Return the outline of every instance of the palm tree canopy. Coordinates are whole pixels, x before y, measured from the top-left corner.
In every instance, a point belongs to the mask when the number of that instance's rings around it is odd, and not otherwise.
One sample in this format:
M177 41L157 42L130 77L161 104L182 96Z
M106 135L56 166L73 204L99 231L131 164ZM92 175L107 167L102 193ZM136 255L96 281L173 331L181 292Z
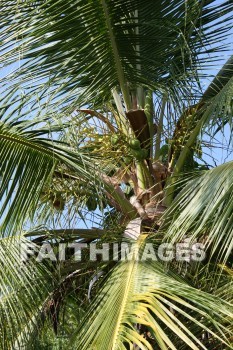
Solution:
M205 78L212 79L208 72L227 50L232 27L233 1L197 0L152 1L110 0L20 0L16 1L2 0L0 18L0 51L2 74L0 80L2 88L0 106L0 258L2 263L0 271L0 348L5 349L39 349L53 344L66 349L163 349L233 349L232 268L232 161L210 170L205 158L206 137L210 137L210 148L227 126L232 133L233 57L232 55L205 90L202 85ZM133 243L128 237L134 237L133 248L142 257L146 246L156 253L164 243L197 242L206 248L206 260L196 263L189 260L166 262L153 258L143 262L134 256L128 261L89 261L88 251L84 251L84 261L78 260L68 251L68 261L57 261L60 256L60 243L66 246L73 241L85 244L118 243ZM45 242L47 249L54 247L53 262L38 262L28 249L40 250ZM98 211L102 217L99 227L78 227L79 220L89 218L94 226Z
M41 102L47 99L44 91L49 91L49 99L59 98L54 105L61 107L63 102L71 108L76 108L81 104L91 104L98 105L99 99L109 100L111 89L121 89L128 109L132 108L129 96L139 87L161 91L173 90L176 95L187 93L186 88L191 88L197 79L196 70L205 65L206 55L221 49L220 41L228 32L228 26L221 23L230 23L232 6L231 2L227 1L217 4L213 1L179 0L172 2L165 0L156 3L152 1L66 1L19 1L15 4L6 0L2 1L1 23L2 61L6 67L20 60L20 64L10 76L15 87L19 85L24 96L24 104L30 101L31 95L39 97ZM9 84L9 76L5 82Z

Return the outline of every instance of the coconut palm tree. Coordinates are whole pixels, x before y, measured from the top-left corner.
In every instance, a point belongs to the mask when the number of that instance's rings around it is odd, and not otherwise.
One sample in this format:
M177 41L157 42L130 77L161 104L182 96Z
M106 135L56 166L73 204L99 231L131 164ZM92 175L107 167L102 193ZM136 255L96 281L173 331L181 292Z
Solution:
M2 0L0 40L1 44L1 65L7 73L1 78L0 165L1 228L0 349L164 349L229 349L233 348L232 319L232 247L233 241L232 208L232 161L213 168L207 164L204 155L226 129L232 130L233 60L231 56L207 87L202 84L212 77L208 72L226 50L231 27L233 5L230 1L164 0L159 1L105 0L10 1ZM189 246L197 248L204 247L205 259L194 261L180 250ZM90 259L89 249L101 249L103 243L110 244L106 259ZM159 259L165 245L176 249L176 257ZM81 257L73 254L74 242L86 245ZM125 259L121 259L123 246L132 250ZM122 247L116 252L111 247Z

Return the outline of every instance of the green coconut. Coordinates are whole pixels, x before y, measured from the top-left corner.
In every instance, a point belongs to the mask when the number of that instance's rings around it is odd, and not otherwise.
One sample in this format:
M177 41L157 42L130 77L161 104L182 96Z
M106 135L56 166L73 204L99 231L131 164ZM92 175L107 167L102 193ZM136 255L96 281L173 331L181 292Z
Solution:
M119 141L119 136L117 134L113 134L111 137L111 143L113 146L117 145L117 144Z
M86 204L88 211L95 211L97 208L97 202L95 198L91 197L90 196L87 200Z
M132 157L130 156L125 156L124 155L123 160L126 165L129 165L132 161Z
M141 149L137 150L132 150L132 155L137 159L135 160L141 161L147 158L148 154L148 150L146 149Z
M139 150L140 148L140 141L138 139L134 138L129 141L130 148L134 149L135 150Z

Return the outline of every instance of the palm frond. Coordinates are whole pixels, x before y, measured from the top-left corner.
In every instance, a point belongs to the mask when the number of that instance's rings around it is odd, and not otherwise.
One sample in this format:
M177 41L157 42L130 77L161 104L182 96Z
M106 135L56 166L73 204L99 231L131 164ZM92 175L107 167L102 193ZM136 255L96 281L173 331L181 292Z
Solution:
M173 173L170 179L168 179L168 183L165 202L169 206L173 200L175 184L183 170L183 166L193 150L198 137L201 132L205 132L207 130L209 134L215 135L216 131L223 128L227 123L232 130L233 120L233 111L232 107L233 85L231 58L219 73L219 77L215 79L206 92L207 94L200 102L200 108L194 109L192 117L192 126L191 130L188 134L187 140L184 144L182 148L175 164L169 164L172 168L174 165ZM230 134L229 140L231 143L232 139ZM184 114L184 118L189 117ZM221 80L221 74L223 75Z
M1 226L1 230L5 236L12 233L15 229L20 227L25 220L28 214L34 214L40 193L45 183L49 181L56 164L59 162L76 169L83 177L90 178L90 173L85 169L84 162L85 156L81 157L79 152L71 149L58 141L43 138L43 136L50 133L49 129L46 130L32 129L33 121L29 122L15 122L11 121L0 122L0 156L1 160L0 171L1 178L0 189L0 198L2 202L0 213L2 219ZM86 164L90 163L88 160Z
M48 268L41 264L36 264L26 259L29 245L32 249L36 249L36 246L22 236L16 236L12 238L0 238L0 258L1 262L0 279L0 316L1 320L0 325L0 347L3 349L22 348L20 346L27 343L30 339L38 330L42 323L41 312L41 306L49 294L51 287L52 275Z
M232 253L233 243L233 209L232 205L233 193L233 179L232 177L233 163L229 162L210 170L196 174L196 177L188 182L168 211L167 215L166 228L168 224L169 226L165 239L180 242L186 236L190 236L193 240L198 239L211 249L211 254L216 253L224 264Z
M224 1L220 4L215 4L214 0L201 2L177 0L174 4L167 0L163 0L155 5L153 0L145 2L137 1L94 1L84 2L80 0L72 1L57 0L56 3L50 0L33 2L29 1L19 1L15 4L11 2L4 0L2 4L2 15L1 19L2 27L0 40L3 44L1 59L5 66L16 63L20 54L21 67L5 79L8 92L19 85L24 97L23 106L32 100L32 94L41 100L41 104L48 91L50 103L58 97L52 107L61 106L62 101L76 108L75 104L89 103L94 105L99 100L109 100L111 89L121 89L128 108L130 107L130 95L138 86L150 88L154 90L167 90L169 86L171 90L181 91L183 86L189 86L191 80L195 79L195 72L201 62L200 55L220 49L215 47L223 35L227 35L228 28L220 25L223 20L229 22L231 18L232 4L228 1Z
M225 324L229 324L232 312L229 304L218 298L191 287L180 278L171 273L165 274L163 266L158 262L144 262L134 258L130 261L120 263L112 273L101 291L87 312L72 340L72 348L83 349L127 349L137 345L140 349L151 350L159 346L162 349L179 349L185 346L192 349L207 349L203 344L200 337L201 330L205 330L214 336L219 342L227 343L229 335Z

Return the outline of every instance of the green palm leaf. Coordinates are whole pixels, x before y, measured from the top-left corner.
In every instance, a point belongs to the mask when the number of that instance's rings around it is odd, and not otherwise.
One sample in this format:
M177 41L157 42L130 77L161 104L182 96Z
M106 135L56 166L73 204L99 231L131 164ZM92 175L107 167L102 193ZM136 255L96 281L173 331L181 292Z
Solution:
M170 273L166 275L162 266L157 262L144 262L134 259L130 261L120 263L112 273L104 287L88 310L77 331L72 341L72 348L79 349L129 349L136 345L141 349L147 349L151 350L159 346L162 349L179 349L185 346L192 349L206 348L201 341L200 336L201 329L205 330L226 342L229 335L224 323L228 324L232 315L228 304L218 298L205 293L190 286L174 274ZM144 335L143 326L148 327L150 335ZM210 330L214 326L215 331Z
M183 167L194 146L197 139L201 132L203 133L207 131L209 135L215 136L217 132L224 129L224 125L228 124L232 130L233 114L232 106L233 86L233 81L232 74L233 70L232 61L232 56L226 63L209 86L199 103L200 108L193 112L193 126L186 143L185 143L175 164L169 164L172 168L174 165L173 173L167 184L166 197L165 201L167 205L170 205L173 199L175 184L183 170ZM232 141L232 137L230 134L229 141L230 143Z
M167 218L166 225L170 225L166 234L165 239L170 239L177 242L181 241L187 235L194 239L202 239L203 244L207 238L206 247L211 247L211 252L217 254L225 264L232 252L233 244L233 219L232 215L233 209L232 205L233 193L233 163L229 162L210 170L196 174L195 178L189 181L172 205L167 214Z
M6 349L19 348L28 342L35 332L37 332L42 323L41 313L42 311L41 306L48 295L51 288L52 275L46 267L40 264L35 264L31 261L24 261L27 254L27 247L30 246L35 249L35 245L23 237L15 236L14 238L0 238L0 258L1 262L0 281L0 345L1 349Z
M35 212L40 193L45 183L49 181L56 164L59 162L65 164L69 167L74 168L85 178L90 178L90 173L84 168L85 156L82 157L78 152L57 141L46 140L41 134L48 135L50 129L32 129L34 122L10 122L0 122L0 157L1 161L0 168L1 181L0 186L0 196L1 204L0 217L2 218L1 229L4 235L10 234L22 225L27 215ZM86 164L90 163L88 160Z
M227 31L227 28L219 27L219 23L230 20L231 3L225 1L220 5L215 5L214 1L199 2L191 0L187 2L176 0L174 4L167 0L162 1L154 6L154 1L111 1L107 0L86 2L81 0L71 1L59 0L55 1L19 1L17 4L4 0L2 4L2 30L0 40L4 43L1 56L5 66L17 61L20 51L22 62L21 67L11 76L7 76L7 85L11 79L15 87L19 82L27 97L26 102L33 98L31 93L37 93L42 103L45 90L50 91L50 99L57 97L62 101L64 96L66 105L71 102L78 103L94 102L101 98L109 99L111 89L121 88L127 108L131 108L130 94L139 86L149 87L160 91L168 88L179 91L192 80L199 63L200 54L211 51L209 44L214 46ZM30 82L34 80L32 89Z

